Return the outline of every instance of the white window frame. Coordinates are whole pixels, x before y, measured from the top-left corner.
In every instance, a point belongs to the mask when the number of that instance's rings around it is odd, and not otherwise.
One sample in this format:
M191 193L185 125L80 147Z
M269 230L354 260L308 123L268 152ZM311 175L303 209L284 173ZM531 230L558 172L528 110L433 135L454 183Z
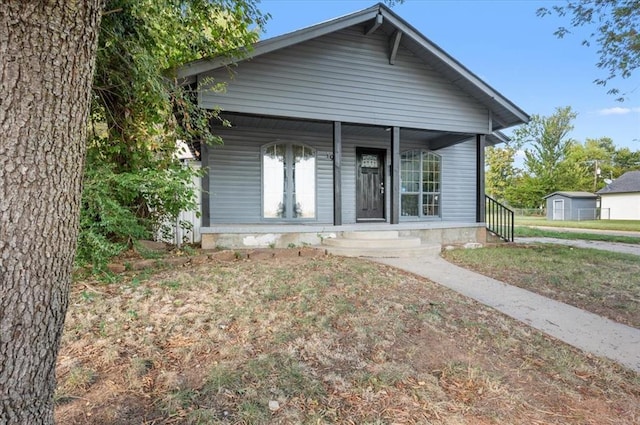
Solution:
M442 212L442 157L432 151L421 149L413 149L402 152L400 161L401 167L400 173L401 179L401 188L400 201L401 217L408 218L413 218L434 219L441 218ZM408 154L417 154L419 158L418 170L419 174L418 183L419 187L419 191L406 191L402 179L404 171L402 167L403 161L403 156ZM435 157L438 163L438 179L436 183L438 191L424 191L424 170L423 163L425 155ZM403 214L402 207L402 197L406 195L418 196L418 215ZM424 195L433 195L437 197L437 214L425 214Z

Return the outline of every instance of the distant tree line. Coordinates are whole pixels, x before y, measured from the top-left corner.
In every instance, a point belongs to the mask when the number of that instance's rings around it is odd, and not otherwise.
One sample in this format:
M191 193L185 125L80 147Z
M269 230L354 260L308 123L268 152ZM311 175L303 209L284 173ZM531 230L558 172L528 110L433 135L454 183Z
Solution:
M579 191L594 192L604 187L610 181L631 170L640 170L640 150L633 151L627 147L617 148L611 138L605 137L594 139L588 138L582 143L570 138L569 134L573 128L573 121L577 115L569 106L557 108L554 114L547 117L533 114L530 122L515 131L511 141L503 145L488 148L486 154L486 191L488 195L515 208L539 208L543 203L543 197L556 191ZM524 158L520 167L516 162L516 157L520 155Z

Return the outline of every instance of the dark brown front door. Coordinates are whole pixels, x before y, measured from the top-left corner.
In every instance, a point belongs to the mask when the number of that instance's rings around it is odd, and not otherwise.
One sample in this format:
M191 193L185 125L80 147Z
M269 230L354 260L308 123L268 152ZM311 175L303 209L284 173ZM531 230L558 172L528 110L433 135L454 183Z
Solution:
M372 149L356 148L357 165L356 180L357 216L357 220L362 221L381 221L385 219L385 213L384 209L385 203L385 175L384 171L385 157L385 151L380 149Z

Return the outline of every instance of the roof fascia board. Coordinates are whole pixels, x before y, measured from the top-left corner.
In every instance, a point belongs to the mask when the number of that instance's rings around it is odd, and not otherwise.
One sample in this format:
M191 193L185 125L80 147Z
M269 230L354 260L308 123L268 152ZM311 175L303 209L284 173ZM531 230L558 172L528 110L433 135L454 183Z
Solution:
M561 191L557 191L543 197L542 199L546 199L556 195L561 196L568 198L575 199L595 199L599 195L588 192L571 192Z
M486 139L488 147L489 146L494 146L501 143L505 143L505 144L511 141L511 140L508 136L503 133L499 131L495 131L490 134L488 134Z

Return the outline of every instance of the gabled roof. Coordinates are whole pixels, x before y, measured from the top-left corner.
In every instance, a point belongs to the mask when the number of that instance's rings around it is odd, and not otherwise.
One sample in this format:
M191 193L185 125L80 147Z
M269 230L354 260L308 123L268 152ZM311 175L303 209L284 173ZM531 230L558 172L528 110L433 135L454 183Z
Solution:
M543 199L546 199L552 196L556 195L563 196L569 198L589 198L596 199L598 196L595 194L589 192L577 191L557 191L543 197Z
M627 193L640 192L640 171L629 171L624 174L602 189L596 193L603 195L617 193Z
M394 52L399 44L406 48L458 87L491 111L492 131L495 131L528 122L530 117L521 109L473 73L382 3L378 3L372 7L292 32L256 43L247 56L239 59L227 58L204 59L187 64L177 70L177 77L188 79L200 74L225 66L237 61L243 61L357 25L365 25L365 32L383 31L390 36L391 45L390 61L392 64Z

